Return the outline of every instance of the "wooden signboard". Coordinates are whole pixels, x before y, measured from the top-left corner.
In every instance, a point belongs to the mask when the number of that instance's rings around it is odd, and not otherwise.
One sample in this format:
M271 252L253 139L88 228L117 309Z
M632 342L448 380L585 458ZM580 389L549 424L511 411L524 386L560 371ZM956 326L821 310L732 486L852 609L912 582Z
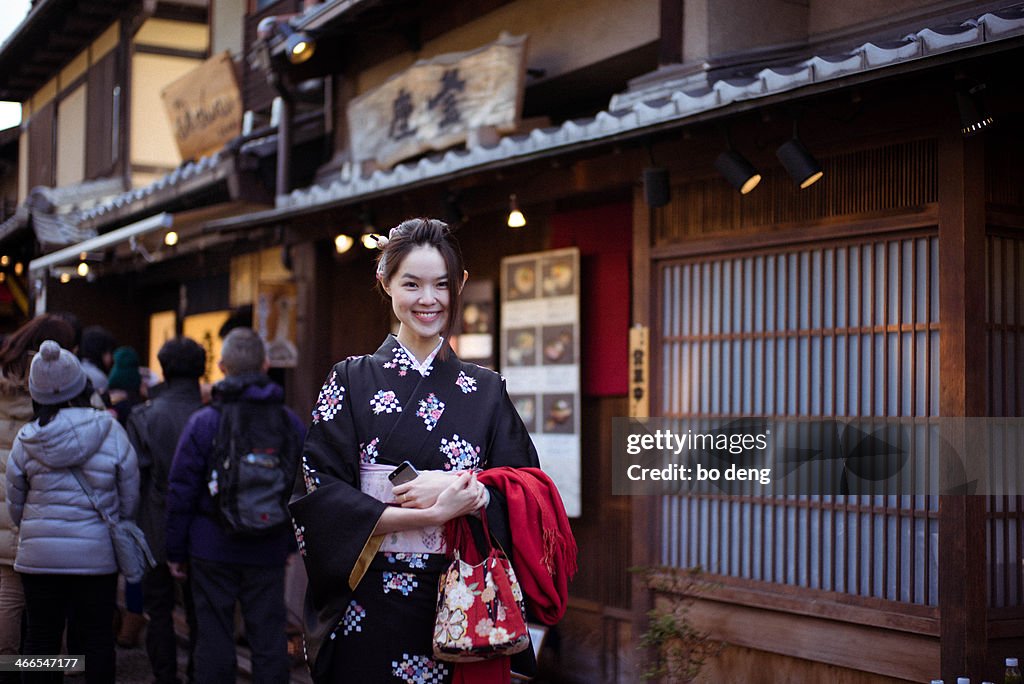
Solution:
M227 142L241 133L243 108L234 65L229 52L225 51L210 58L202 64L166 87L161 93L165 108L171 121L176 142L183 160L195 159L218 150Z
M510 132L516 128L520 117L525 76L526 36L511 37L504 35L495 42L473 51L447 54L419 62L392 77L382 85L352 100L347 111L353 154L356 161L375 161L379 166L387 168L404 159L432 149L441 150L466 141L469 132L476 129L493 128L500 132Z

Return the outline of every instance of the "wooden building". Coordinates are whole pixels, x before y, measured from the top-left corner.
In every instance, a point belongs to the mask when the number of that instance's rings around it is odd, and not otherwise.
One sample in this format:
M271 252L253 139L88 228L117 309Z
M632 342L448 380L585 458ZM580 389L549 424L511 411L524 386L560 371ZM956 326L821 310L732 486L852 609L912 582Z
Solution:
M1017 71L1024 45L1024 12L1007 2L770 2L688 0L407 2L402 0L342 0L320 3L262 1L213 7L205 19L212 35L228 35L224 16L237 16L241 98L258 135L194 162L202 191L168 175L120 207L81 213L76 224L106 235L161 212L210 211L188 215L190 230L178 252L160 247L155 263L143 263L115 235L108 270L89 293L97 311L126 296L130 283L141 294L119 324L139 330L167 308L192 316L251 302L260 281L287 281L297 297L297 363L286 374L290 402L304 413L334 360L375 348L390 322L373 286L373 253L358 246L340 254L334 238L383 229L415 214L454 218L472 280L501 282L503 257L575 246L581 258L581 515L572 521L582 555L568 614L542 655L545 676L556 682L637 682L647 656L636 648L648 608L663 598L631 567L701 568L709 586L691 610L692 620L729 645L704 669L706 681L923 681L940 676L996 679L1003 656L1024 654L1024 537L1018 497L950 496L885 497L613 496L611 419L629 413L627 362L631 326L650 332L648 415L668 418L1021 416L1024 411L1024 253L1020 123L1024 109ZM446 147L394 152L416 125L399 96L416 68L453 62L519 36L527 37L515 126L476 126ZM393 146L366 158L367 120L348 115L388 87L397 88L381 120ZM743 155L762 177L758 187L742 195L715 167L727 149ZM824 175L803 189L776 156L796 137ZM313 55L295 65L284 51L301 32L317 43ZM498 82L468 87L460 104L501 90ZM525 228L507 227L510 194L527 217ZM273 194L273 207L245 207L255 188ZM984 107L993 119L966 120Z

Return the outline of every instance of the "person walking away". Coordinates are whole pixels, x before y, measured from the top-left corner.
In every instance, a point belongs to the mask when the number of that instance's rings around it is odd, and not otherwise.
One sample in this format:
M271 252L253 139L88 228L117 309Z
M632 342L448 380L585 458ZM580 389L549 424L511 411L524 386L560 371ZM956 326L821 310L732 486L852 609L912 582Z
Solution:
M75 330L65 319L47 314L43 314L27 322L5 339L0 348L0 479L5 480L7 460L18 431L33 418L32 400L28 388L29 364L44 340L51 339L68 348L75 343ZM17 548L18 530L7 511L5 487L0 486L0 655L15 655L21 652L24 597L20 576L13 569ZM19 673L0 673L0 684L20 682Z
M78 353L82 367L96 392L107 400L107 376L113 365L113 352L117 346L114 336L104 327L97 325L86 326L82 332Z
M398 335L389 335L374 354L343 359L330 371L313 408L313 422L302 452L307 495L291 505L309 578L307 647L314 681L319 683L417 681L439 684L457 681L456 665L435 658L432 649L439 577L449 564L444 524L467 516L482 534L475 516L485 509L489 530L509 555L515 548L502 491L484 486L475 473L502 467L538 467L538 454L499 374L459 359L446 341L457 326L466 274L457 243L445 223L432 219L411 219L391 229L378 261L377 280L400 323ZM515 671L530 675L535 667L531 649L513 656ZM510 679L510 662L495 662L490 684ZM399 472L413 478L406 481L388 479Z
M125 426L129 415L132 409L146 400L148 389L142 378L138 355L132 347L123 346L117 348L113 353L113 364L107 379L107 385L111 408L120 423Z
M90 407L92 388L77 358L50 339L42 343L30 366L29 389L36 409L35 419L20 430L10 453L6 477L9 514L22 527L14 569L21 574L26 598L27 626L24 655L60 654L62 636L66 627L69 641L76 643L86 661L85 679L88 684L114 683L116 664L113 626L118 570L109 528L81 484L88 485L98 503L111 518L132 518L138 501L139 475L136 457L124 430L109 412ZM36 680L62 682L62 672L40 674Z
M294 484L304 428L296 415L283 406L283 389L266 376L268 365L264 343L252 329L236 328L223 341L220 366L226 377L213 389L213 403L194 414L186 424L171 466L167 503L166 550L170 572L175 578L191 580L195 605L197 631L195 657L195 680L204 684L233 683L237 672L234 636L235 605L239 603L252 656L252 681L258 684L278 684L289 681L284 594L285 560L295 540L286 506ZM270 528L258 528L261 520L275 523ZM265 480L266 484L247 484L249 478ZM263 502L266 508L253 508Z
M134 408L128 418L127 429L129 439L136 451L140 468L142 497L139 514L139 523L146 535L158 564L143 579L144 606L150 620L146 634L146 647L156 684L174 684L179 681L177 675L177 643L173 621L173 612L176 601L176 583L166 563L165 537L166 505L169 473L176 446L190 416L203 407L198 379L205 373L206 353L202 346L188 337L178 337L165 342L157 354L165 381L151 400ZM187 582L182 582L185 610L189 628L189 652L188 681L193 679L193 657L196 631L191 591Z
M138 355L133 348L126 346L115 348L112 356L113 362L107 381L107 389L110 408L120 424L125 427L131 410L145 400L146 389L140 372ZM143 590L141 582L126 582L124 586L124 610L121 614L120 626L116 639L117 645L126 648L133 648L138 646L140 634L146 625L146 619L143 613L144 607Z

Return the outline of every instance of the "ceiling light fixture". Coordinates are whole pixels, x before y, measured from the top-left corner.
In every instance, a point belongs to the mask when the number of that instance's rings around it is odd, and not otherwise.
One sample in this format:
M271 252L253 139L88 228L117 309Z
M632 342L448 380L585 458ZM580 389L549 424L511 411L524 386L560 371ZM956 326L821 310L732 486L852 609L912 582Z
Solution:
M334 245L337 254L343 254L349 251L353 246L355 242L352 237L343 233L339 233L334 239Z
M509 200L509 212L507 220L508 227L513 228L520 228L526 226L526 220L524 214L519 208L516 194L511 194Z
M716 158L714 165L719 172L731 185L743 195L748 194L761 182L762 176L750 162L740 153L730 147Z
M791 177L802 189L806 189L823 177L822 167L816 159L807 149L798 138L797 125L794 120L793 129L793 137L778 148L776 152L777 157Z
M985 106L983 94L986 87L984 83L979 83L971 87L958 90L956 96L961 123L961 132L966 138L981 132L994 124L994 119L988 112Z

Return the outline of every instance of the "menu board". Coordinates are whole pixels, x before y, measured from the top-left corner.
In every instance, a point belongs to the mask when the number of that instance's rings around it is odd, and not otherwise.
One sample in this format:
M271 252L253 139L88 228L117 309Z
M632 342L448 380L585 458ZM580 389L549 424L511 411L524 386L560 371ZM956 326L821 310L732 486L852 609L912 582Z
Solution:
M530 432L539 454L542 467L557 485L569 517L578 517L581 513L580 488L580 414L581 408L580 375L580 342L579 249L569 248L503 258L501 273L501 321L500 366L513 402Z

